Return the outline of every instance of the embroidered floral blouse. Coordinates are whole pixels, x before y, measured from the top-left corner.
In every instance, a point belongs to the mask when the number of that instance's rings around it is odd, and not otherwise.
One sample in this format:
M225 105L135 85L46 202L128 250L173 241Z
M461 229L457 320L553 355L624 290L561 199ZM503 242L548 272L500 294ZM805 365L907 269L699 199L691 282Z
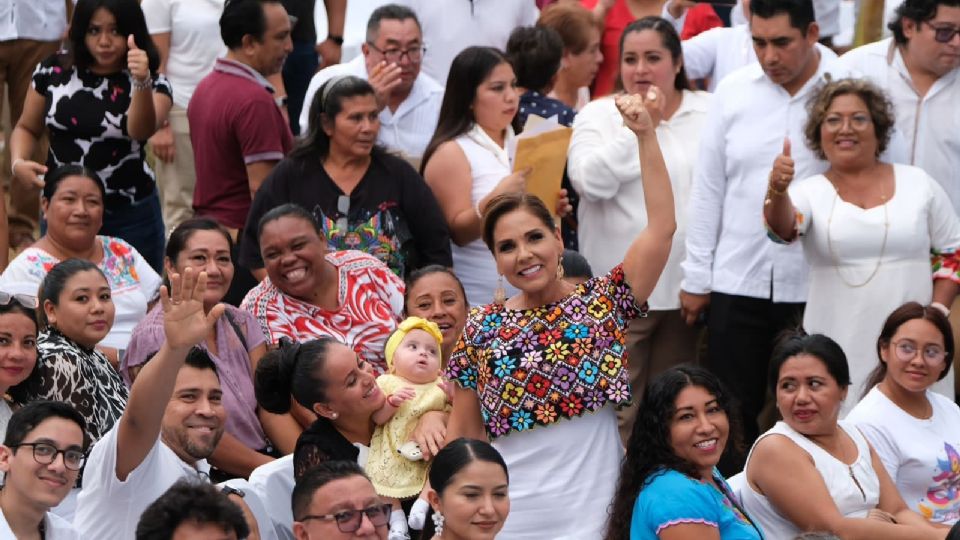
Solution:
M570 418L596 411L609 402L619 405L629 404L631 394L624 350L624 330L628 321L645 315L646 306L639 307L625 279L621 264L605 276L599 276L579 285L572 293L555 303L529 310L511 310L499 304L488 304L471 310L462 336L448 363L446 376L464 388L476 390L480 399L483 421L488 434L492 438L551 424L562 418Z

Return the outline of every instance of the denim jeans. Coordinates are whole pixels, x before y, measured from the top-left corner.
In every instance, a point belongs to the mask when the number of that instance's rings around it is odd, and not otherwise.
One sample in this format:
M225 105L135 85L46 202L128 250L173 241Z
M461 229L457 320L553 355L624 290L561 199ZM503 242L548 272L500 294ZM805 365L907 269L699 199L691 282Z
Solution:
M113 209L109 208L105 209L100 234L121 238L133 246L153 269L162 275L163 269L163 256L165 241L165 230L158 193L156 189L151 195L133 204Z
M319 60L313 44L309 43L295 42L293 50L285 61L282 72L282 76L288 99L287 108L290 121L290 126L294 135L300 135L299 120L303 107L310 107L309 103L304 103L305 94L311 80L319 65Z

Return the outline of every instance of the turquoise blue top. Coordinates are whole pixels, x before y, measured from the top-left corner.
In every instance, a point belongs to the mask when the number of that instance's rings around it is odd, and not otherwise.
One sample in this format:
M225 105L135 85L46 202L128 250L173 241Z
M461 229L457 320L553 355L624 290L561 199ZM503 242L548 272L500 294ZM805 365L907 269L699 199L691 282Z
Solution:
M714 469L714 481L723 488L723 493L714 486L671 469L664 469L647 479L637 498L631 519L630 540L656 540L661 531L673 525L684 523L694 523L708 525L718 529L722 540L763 540L758 526L747 516L719 471Z

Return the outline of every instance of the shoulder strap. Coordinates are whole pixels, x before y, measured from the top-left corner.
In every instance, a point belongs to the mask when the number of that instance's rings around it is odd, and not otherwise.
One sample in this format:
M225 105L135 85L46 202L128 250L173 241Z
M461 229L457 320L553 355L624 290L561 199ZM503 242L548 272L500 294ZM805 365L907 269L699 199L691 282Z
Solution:
M239 325L232 315L230 314L229 310L224 310L224 316L228 322L235 332L237 336L241 342L245 351L249 351L247 341Z

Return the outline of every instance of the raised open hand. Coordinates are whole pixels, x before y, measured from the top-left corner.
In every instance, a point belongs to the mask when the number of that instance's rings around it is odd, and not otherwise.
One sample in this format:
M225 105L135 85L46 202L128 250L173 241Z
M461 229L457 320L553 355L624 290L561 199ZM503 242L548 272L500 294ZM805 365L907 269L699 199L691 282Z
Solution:
M206 290L207 276L206 271L195 275L193 269L187 268L182 275L174 273L170 277L170 291L165 285L160 288L160 300L164 314L164 330L167 343L170 348L189 348L199 343L205 338L225 309L224 304L218 304L208 314L204 312L203 297Z

